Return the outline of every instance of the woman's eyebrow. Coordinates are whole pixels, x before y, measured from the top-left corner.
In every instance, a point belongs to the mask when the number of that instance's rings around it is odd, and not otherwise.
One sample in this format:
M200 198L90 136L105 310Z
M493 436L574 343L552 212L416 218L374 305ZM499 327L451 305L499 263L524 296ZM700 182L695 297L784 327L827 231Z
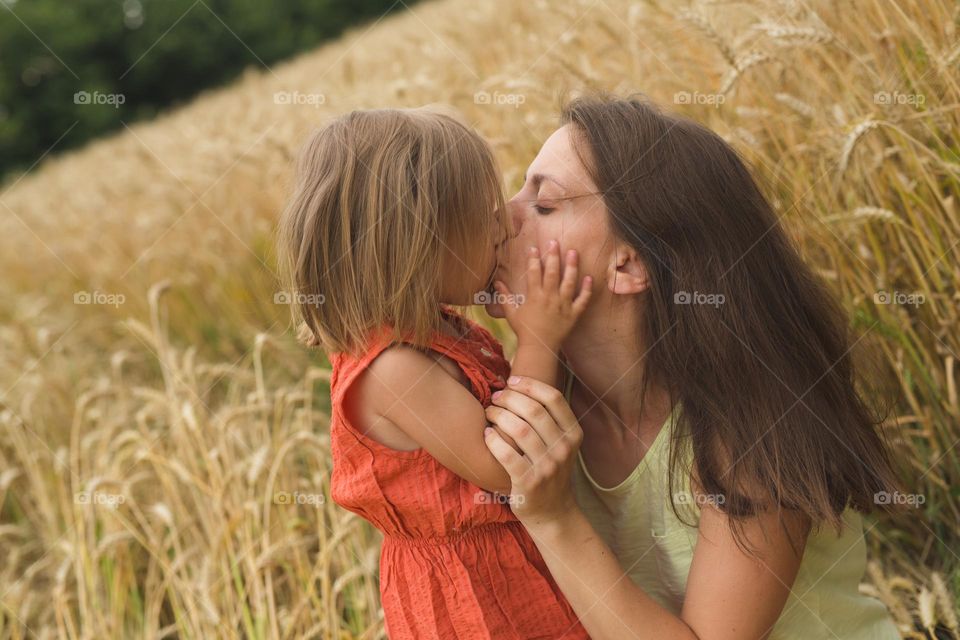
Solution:
M553 182L559 186L563 189L565 189L564 185L557 180L554 176L547 174L540 173L538 172L529 177L532 181L535 187L539 188L542 182L546 180ZM524 177L524 182L528 181L526 174Z

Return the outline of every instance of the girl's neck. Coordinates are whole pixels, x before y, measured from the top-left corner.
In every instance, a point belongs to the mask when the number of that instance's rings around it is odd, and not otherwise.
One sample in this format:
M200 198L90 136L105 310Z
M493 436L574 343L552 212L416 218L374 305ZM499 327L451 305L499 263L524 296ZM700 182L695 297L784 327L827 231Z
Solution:
M440 305L440 324L441 332L450 337L457 339L462 337L464 333L464 329L455 310L445 305Z

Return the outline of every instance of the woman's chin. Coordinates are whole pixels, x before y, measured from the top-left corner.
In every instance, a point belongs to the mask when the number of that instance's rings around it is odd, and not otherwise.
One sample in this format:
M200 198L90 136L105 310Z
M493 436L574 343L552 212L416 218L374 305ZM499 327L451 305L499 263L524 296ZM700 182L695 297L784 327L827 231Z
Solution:
M494 276L488 287L484 290L476 294L475 299L477 303L482 304L489 315L495 318L504 318L505 316L502 304L503 303L502 296L496 290L493 284Z
M498 302L490 302L486 304L485 303L484 307L487 314L494 318L504 318L505 314L502 305Z
M495 318L501 318L505 317L500 298L500 294L497 293L491 284L486 290L479 292L475 295L475 303L482 304L489 315Z

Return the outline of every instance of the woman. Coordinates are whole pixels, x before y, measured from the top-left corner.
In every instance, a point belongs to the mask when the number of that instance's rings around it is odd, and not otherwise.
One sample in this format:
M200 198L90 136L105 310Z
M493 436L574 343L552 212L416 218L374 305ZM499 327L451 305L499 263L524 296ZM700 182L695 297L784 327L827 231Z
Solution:
M520 294L523 250L555 240L580 252L582 271L594 278L594 301L561 349L571 372L564 394L528 379L514 380L488 411L488 419L516 442L523 456L493 429L486 429L486 444L511 475L514 511L531 534L558 583L594 639L880 639L900 637L882 603L857 592L866 565L861 514L875 507L876 496L899 487L876 423L854 388L847 326L842 311L802 261L738 155L714 133L693 122L664 114L641 99L585 98L566 106L561 127L546 141L509 206L516 235L499 279Z

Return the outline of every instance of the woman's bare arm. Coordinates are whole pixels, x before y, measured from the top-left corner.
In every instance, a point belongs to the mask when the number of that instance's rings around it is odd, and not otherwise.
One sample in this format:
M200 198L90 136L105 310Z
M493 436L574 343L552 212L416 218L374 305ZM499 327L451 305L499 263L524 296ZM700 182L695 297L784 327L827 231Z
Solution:
M701 530L688 580L683 609L678 617L663 608L627 577L618 560L594 530L581 511L577 508L561 520L543 523L528 529L554 577L594 640L616 639L741 640L766 638L782 611L799 567L800 557L796 556L785 537L777 536L759 546L762 554L758 559L750 558L738 548L730 535L725 516L712 507L704 507L700 523ZM747 527L755 537L759 535L759 522ZM779 531L774 522L766 522L767 529Z
M583 433L561 394L531 379L522 379L496 399L497 407L488 408L488 416L513 438L526 455L522 456L502 442L493 429L487 432L487 445L511 475L513 496L513 510L528 529L560 587L594 640L620 639L737 640L765 638L780 615L803 556L795 552L775 513L763 514L745 523L744 533L759 557L753 558L738 548L731 534L726 515L709 505L702 508L698 541L688 580L683 610L678 617L662 607L626 576L626 572L575 503L570 485L572 465ZM809 525L799 516L789 515L784 520L794 540L805 541Z

